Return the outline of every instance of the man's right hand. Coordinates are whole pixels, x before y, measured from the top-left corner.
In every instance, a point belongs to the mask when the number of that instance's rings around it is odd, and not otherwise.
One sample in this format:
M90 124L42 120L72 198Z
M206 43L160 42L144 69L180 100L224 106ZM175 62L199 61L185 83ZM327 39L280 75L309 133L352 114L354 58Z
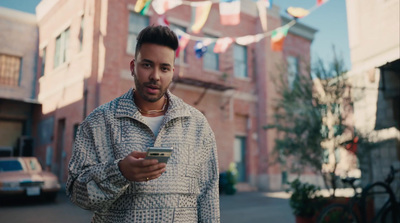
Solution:
M145 160L146 152L140 152L134 151L131 153L118 163L120 171L124 177L130 181L141 182L155 179L161 176L161 174L165 171L166 163L158 163L158 160L154 159Z

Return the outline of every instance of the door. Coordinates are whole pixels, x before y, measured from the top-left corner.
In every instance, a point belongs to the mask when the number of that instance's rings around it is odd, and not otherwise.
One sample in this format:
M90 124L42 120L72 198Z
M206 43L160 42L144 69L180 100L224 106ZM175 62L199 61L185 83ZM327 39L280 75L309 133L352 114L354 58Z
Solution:
M55 174L59 176L60 181L63 181L63 170L64 162L63 156L64 152L65 132L65 119L59 119L58 122L57 132L56 151L56 161L54 165L55 167Z
M237 169L238 173L238 182L246 182L247 178L246 173L246 138L241 136L237 136L236 138L235 136L234 149L234 161L236 164Z

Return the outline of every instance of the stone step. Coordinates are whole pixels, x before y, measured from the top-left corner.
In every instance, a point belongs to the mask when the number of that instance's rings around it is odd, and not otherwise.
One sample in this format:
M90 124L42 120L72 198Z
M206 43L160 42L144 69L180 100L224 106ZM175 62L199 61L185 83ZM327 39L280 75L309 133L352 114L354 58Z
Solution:
M257 188L253 186L248 183L244 182L240 182L236 184L237 193L238 192L254 192L259 190Z

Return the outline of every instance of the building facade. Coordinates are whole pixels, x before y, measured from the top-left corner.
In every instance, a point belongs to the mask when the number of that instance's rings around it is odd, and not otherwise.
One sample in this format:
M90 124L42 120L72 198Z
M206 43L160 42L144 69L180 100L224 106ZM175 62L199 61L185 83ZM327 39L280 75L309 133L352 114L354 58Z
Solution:
M0 154L5 156L16 155L32 156L34 141L32 135L33 121L34 113L40 111L40 105L37 100L36 95L36 75L38 35L38 29L35 15L0 7L0 105Z
M393 0L383 1L369 0L365 2L357 1L346 1L350 52L352 65L352 69L349 73L350 80L352 84L352 90L354 105L354 122L355 128L368 138L370 142L379 143L368 149L365 158L367 171L364 177L367 182L379 180L383 180L389 172L390 165L397 165L399 169L400 151L400 37L400 20L399 1Z
M140 30L148 25L158 24L160 16L151 8L145 16L134 12L136 0L111 0L107 1L89 0L82 1L52 0L43 0L36 8L39 30L39 64L42 69L38 84L38 98L43 107L36 134L38 140L35 153L43 162L46 156L52 156L51 168L65 183L67 176L66 168L72 152L74 137L79 123L95 108L121 95L134 85L129 66L130 61L134 58L135 39ZM299 60L310 61L310 47L316 30L301 24L297 24L290 29L282 52L271 51L270 38L264 38L257 42L247 45L232 44L225 53L217 54L209 49L202 58L196 58L194 50L195 43L192 39L176 61L174 79L170 87L170 91L204 113L216 135L220 170L226 172L231 162L235 162L239 172L239 181L262 190L276 190L281 188L281 171L279 167L269 164L274 143L274 133L265 131L263 127L273 111L271 103L275 96L272 75L280 73L277 65L291 63L294 69L303 69L303 64ZM218 4L213 4L205 25L197 36L214 38L253 35L263 32L256 5L253 1L242 1L240 23L235 26L222 26L219 22ZM189 33L191 10L190 5L181 5L165 13L171 28ZM278 8L275 7L268 11L268 30L274 30L289 21L279 15Z

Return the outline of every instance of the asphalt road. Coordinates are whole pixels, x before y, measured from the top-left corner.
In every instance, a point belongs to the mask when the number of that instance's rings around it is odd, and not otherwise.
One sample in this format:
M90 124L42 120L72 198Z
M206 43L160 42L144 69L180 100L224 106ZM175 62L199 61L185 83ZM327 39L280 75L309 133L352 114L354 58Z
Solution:
M234 195L220 195L221 217L221 223L264 223L268 222L279 223L291 223L295 222L294 218L291 212L286 195L282 193L241 192ZM4 202L0 203L0 223L7 223L68 223L72 222L77 223L89 223L92 215L90 211L84 210L72 204L63 193L60 193L55 202L47 202L35 199L13 202Z

